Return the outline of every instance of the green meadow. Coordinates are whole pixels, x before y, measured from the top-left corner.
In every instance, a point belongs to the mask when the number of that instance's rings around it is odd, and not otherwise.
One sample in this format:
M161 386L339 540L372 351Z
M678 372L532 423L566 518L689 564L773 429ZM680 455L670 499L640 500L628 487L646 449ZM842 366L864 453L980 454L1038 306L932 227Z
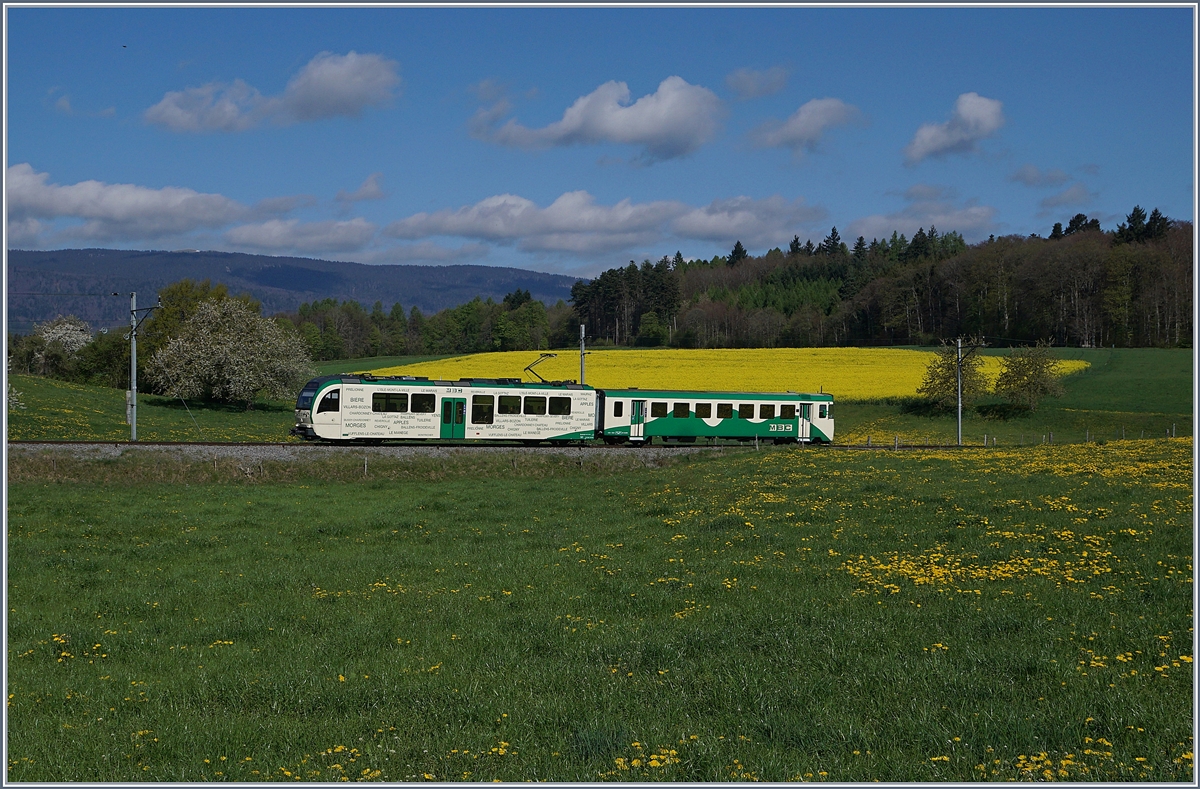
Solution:
M1175 437L1192 436L1192 358L1189 350L1139 349L1059 349L1060 357L1089 361L1088 370L1063 378L1065 396L1048 400L1034 413L1015 416L994 398L985 398L964 414L963 443L979 446L985 440L998 446L1034 445L1053 440L1053 444L1165 437L1170 430ZM27 408L9 411L9 438L21 440L119 440L128 439L123 390L79 385L29 376L11 377ZM294 419L292 401L259 401L253 409L140 394L137 430L142 441L294 441L288 434ZM902 444L948 445L956 442L956 426L953 414L931 414L913 400L858 402L838 401L836 442L892 445L898 435ZM321 363L321 374L366 370L447 357L384 357Z
M1192 781L1192 441L1157 439L1084 445L894 453L776 447L655 456L645 453L452 453L448 457L400 460L358 449L295 462L188 461L159 449L89 462L61 453L10 450L8 532L8 781L506 780Z

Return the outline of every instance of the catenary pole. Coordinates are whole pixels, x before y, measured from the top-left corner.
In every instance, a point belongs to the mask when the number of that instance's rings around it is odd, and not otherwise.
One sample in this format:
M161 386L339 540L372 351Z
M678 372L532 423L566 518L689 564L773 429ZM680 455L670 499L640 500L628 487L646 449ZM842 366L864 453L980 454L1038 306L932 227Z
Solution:
M580 323L580 377L579 381L580 385L585 385L585 325Z
M957 445L962 447L962 363L963 359L962 352L962 341L961 337L957 339Z
M130 315L131 325L130 340L131 346L131 386L129 402L130 427L131 431L130 442L137 442L137 352L136 339L138 326L136 300L136 292L132 292L130 296L131 300Z

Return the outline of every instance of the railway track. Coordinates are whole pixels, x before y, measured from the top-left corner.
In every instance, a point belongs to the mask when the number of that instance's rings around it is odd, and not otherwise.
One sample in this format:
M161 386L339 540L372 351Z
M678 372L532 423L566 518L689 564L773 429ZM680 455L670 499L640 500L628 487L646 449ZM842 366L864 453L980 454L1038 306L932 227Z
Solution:
M575 442L557 444L543 443L531 446L520 442L494 442L482 443L443 441L395 441L377 444L358 442L338 444L315 442L240 442L162 441L42 440L8 440L8 446L36 448L108 447L120 449L155 448L273 448L326 451L409 449L421 449L504 450L591 450L618 451L730 449L766 448L774 445L767 442L759 444L747 441L698 442L657 442L651 445L631 444L606 444ZM962 450L985 448L981 446L937 444L834 444L830 445L791 445L803 448L824 451L855 450L867 451Z

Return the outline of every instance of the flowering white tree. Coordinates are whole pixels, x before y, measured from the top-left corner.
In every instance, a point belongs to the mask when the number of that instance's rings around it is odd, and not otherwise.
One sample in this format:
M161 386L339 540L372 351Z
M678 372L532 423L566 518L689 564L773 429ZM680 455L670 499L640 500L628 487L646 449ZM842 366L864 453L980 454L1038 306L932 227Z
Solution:
M25 409L25 405L22 399L22 393L14 389L11 380L11 357L6 360L6 370L8 374L7 381L7 410Z
M244 403L248 411L257 397L280 399L292 396L306 380L315 374L304 341L295 331L287 331L234 298L201 302L176 335L151 357L146 373L163 393L184 398L202 398L231 403Z
M86 322L70 314L70 316L61 316L35 327L35 333L43 339L48 347L56 342L60 344L66 355L72 356L92 340L92 330Z

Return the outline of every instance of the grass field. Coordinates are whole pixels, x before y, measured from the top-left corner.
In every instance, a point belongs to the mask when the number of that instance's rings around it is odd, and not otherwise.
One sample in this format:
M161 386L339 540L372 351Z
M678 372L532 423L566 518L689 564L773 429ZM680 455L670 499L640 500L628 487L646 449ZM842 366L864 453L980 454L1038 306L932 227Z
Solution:
M795 780L865 781L1069 780L1192 781L1192 442L1159 440L988 451L875 453L793 448L679 456L661 468L631 452L595 456L507 454L400 462L357 452L307 464L192 462L156 454L87 463L64 455L10 453L8 532L8 777L9 781L504 780Z
M13 375L10 379L26 407L22 409L10 409L8 415L8 439L15 440L99 440L128 441L131 429L125 420L125 390L83 385L32 376ZM230 442L253 441L279 442L293 440L287 433L294 423L294 401L260 401L248 412L241 406L193 402L150 395L138 394L138 438L142 441L209 441Z
M1036 413L1014 418L988 418L985 414L1002 412L995 397L981 402L983 413L968 410L964 418L964 443L978 445L997 440L1000 446L1032 445L1052 438L1057 444L1164 436L1169 429L1178 437L1192 435L1192 358L1189 350L1129 349L1060 349L1056 352L1079 371L1064 377L1065 397L1045 401ZM124 440L130 432L124 420L124 391L76 385L28 376L12 376L28 408L9 412L10 439L51 439ZM140 440L286 441L293 422L293 402L259 402L253 410L189 401L187 410L178 399L141 395L139 399L139 436ZM837 442L891 444L898 438L904 444L952 444L957 439L953 414L928 415L916 406L911 394L857 400L837 395ZM463 368L463 357L388 357L384 358L328 362L323 372L371 368L399 360L411 362L388 370L453 377L481 372ZM864 363L838 375L861 378L865 383L852 385L862 393L874 386L870 379L890 375L886 358L924 359L913 350L865 350ZM608 351L608 358L653 359L656 351ZM761 382L766 390L788 388L781 379ZM568 351L551 362L575 365ZM644 360L630 369L654 368ZM485 360L511 356L496 354L477 357ZM729 353L768 354L772 351L738 351ZM763 363L766 370L788 370ZM988 350L991 359L1004 352ZM911 379L916 366L904 373ZM639 378L646 387L653 381Z

